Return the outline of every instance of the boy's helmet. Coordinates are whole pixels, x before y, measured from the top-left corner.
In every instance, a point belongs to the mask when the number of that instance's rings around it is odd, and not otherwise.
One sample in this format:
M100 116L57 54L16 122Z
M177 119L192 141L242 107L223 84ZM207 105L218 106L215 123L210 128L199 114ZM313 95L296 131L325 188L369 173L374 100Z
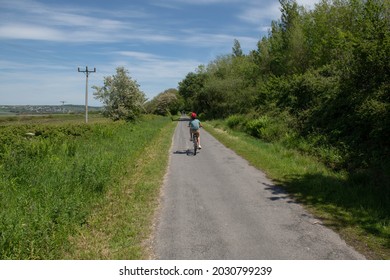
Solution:
M191 115L191 118L194 119L197 117L196 113L193 112Z

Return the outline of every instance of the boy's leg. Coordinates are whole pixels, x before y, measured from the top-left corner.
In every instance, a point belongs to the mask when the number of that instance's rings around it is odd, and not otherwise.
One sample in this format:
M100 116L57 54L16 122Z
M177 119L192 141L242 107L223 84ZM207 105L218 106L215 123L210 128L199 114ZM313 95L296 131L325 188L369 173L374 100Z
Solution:
M198 144L197 142L199 149L201 149L200 140L200 134L199 130L197 134L198 138L197 136L198 142Z

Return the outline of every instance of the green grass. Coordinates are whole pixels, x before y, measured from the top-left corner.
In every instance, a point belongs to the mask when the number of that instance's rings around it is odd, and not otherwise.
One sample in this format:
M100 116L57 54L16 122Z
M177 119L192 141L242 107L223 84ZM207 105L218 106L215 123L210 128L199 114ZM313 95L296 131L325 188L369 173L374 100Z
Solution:
M267 143L243 133L227 129L221 121L214 121L204 124L206 129L226 146L234 150L240 155L245 158L254 166L265 171L270 178L278 185L283 187L300 203L322 220L324 224L336 230L344 239L367 257L373 259L390 259L390 224L388 196L380 192L375 185L375 179L362 174L351 175L345 172L334 172L316 158L304 155L293 149L284 147L281 143Z
M76 235L80 228L87 227L95 210L105 206L106 197L111 195L119 182L127 181L126 177L138 168L137 164L145 157L146 147L162 134L162 129L172 122L167 118L154 117L135 124L116 122L101 121L86 125L81 123L55 121L49 124L17 124L0 127L0 205L0 259L54 259L63 258L70 255L72 241L71 236ZM26 136L27 132L33 132L37 136ZM137 195L142 196L142 191L134 191ZM138 220L137 216L127 218ZM112 205L114 211L116 207L114 201ZM117 215L111 211L110 215ZM104 223L100 227L107 227Z
M150 259L152 254L150 248L149 239L152 233L154 214L158 204L160 190L167 167L170 147L173 133L177 123L164 123L159 132L139 151L141 155L136 161L130 163L124 170L125 172L116 176L118 179L111 186L109 191L105 197L99 204L88 220L86 225L79 228L78 233L71 237L71 248L64 258L73 259Z

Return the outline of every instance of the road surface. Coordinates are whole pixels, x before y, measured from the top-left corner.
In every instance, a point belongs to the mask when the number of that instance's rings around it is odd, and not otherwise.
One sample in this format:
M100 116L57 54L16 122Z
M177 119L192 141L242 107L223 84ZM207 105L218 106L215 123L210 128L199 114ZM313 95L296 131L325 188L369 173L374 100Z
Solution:
M194 157L191 151L192 147L188 130L188 121L179 121L174 135L169 168L162 191L160 208L155 229L153 250L156 259L169 260L179 259L184 260L258 259L275 260L293 259L297 260L356 259L364 259L364 257L349 246L335 233L323 225L290 198L279 188L266 178L265 174L251 166L246 161L224 146L204 130L201 131L202 150Z

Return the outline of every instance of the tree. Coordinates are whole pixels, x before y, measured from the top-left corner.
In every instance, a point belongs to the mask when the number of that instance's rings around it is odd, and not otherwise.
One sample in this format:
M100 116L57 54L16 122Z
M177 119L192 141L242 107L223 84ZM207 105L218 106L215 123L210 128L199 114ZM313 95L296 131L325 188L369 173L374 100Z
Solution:
M192 72L188 73L185 78L185 79L180 82L179 83L179 88L178 86L179 94L184 98L185 102L185 110L196 110L196 108L194 108L194 104L193 104L196 97L203 91L205 80L207 76L206 72L203 65L200 65L197 70L196 73Z
M169 114L173 115L183 109L184 105L184 101L182 96L180 96L177 89L172 88L166 90L159 94L146 104L148 112L153 114L164 115L169 115Z
M104 87L92 86L95 90L94 94L95 98L101 101L105 106L104 115L114 120L118 120L122 119L127 120L135 120L144 111L143 106L146 100L145 95L139 88L139 84L129 76L129 72L123 67L118 67L116 70L116 75L108 77L104 77Z
M241 57L243 56L243 52L240 44L238 40L236 39L234 39L234 44L232 48L233 56L236 57Z
M252 54L244 56L223 55L208 64L207 68L202 71L198 76L193 73L188 74L185 80L181 81L179 90L187 101L190 97L191 110L202 113L208 118L226 117L231 114L238 113L246 113L253 105L255 99L256 93L255 87L258 74L258 68L255 63L253 55Z

